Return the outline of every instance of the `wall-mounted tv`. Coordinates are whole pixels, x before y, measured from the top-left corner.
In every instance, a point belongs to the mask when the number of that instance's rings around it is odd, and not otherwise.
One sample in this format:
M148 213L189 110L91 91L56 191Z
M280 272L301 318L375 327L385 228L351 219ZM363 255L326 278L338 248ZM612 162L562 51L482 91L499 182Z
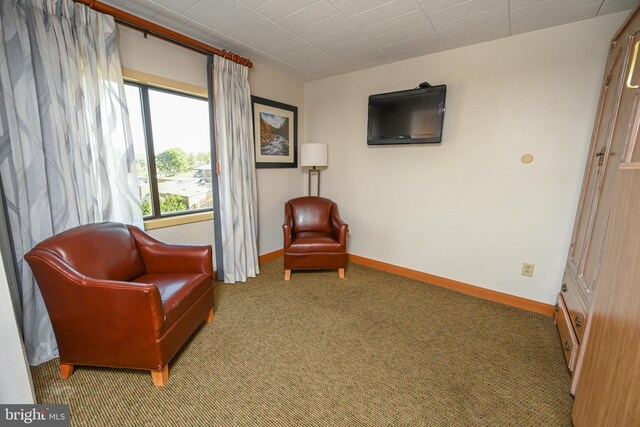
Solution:
M367 145L415 144L422 143L440 143L442 139L442 132L445 107L446 85L430 86L423 84L419 88L389 93L378 94L369 96L368 112Z

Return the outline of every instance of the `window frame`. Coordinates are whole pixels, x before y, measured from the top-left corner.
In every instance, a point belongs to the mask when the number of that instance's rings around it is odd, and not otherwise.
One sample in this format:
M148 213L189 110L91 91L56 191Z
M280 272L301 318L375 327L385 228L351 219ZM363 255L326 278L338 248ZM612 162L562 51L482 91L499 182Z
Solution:
M145 143L146 149L150 196L152 211L151 215L143 216L143 221L154 221L182 216L187 216L193 214L209 213L213 214L213 206L209 208L189 209L182 211L166 213L162 213L160 207L160 198L158 184L154 142L149 97L149 89L170 94L194 99L203 100L208 102L208 97L145 83L131 79L124 78L124 85L136 87L139 91ZM211 161L213 162L213 152L210 144L209 149ZM211 130L209 127L209 134L211 137ZM213 192L213 182L212 184L212 194Z

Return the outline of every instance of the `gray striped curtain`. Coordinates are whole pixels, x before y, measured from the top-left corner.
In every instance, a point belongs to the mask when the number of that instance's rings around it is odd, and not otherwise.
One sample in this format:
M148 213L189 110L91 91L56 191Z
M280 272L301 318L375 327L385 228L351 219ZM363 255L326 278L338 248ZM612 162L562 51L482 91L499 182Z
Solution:
M57 347L45 306L29 267L22 257L38 242L66 229L82 224L112 220L142 225L137 177L120 63L116 43L116 30L113 18L96 12L71 0L1 0L0 5L0 174L17 264L23 320L23 331L28 358L32 365L40 364L57 356ZM105 248L105 256L109 256L109 248Z
M244 282L250 277L255 277L259 272L257 249L257 193L252 128L251 99L248 78L248 68L215 55L213 69L215 100L215 115L217 150L217 160L219 165L218 188L220 199L219 203L222 240L222 250L224 283Z

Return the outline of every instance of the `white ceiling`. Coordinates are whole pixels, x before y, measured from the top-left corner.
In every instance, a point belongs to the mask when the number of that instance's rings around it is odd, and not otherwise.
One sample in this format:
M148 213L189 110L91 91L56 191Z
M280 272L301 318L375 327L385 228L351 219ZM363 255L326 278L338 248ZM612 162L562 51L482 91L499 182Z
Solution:
M296 76L304 80L312 80L395 61L591 18L632 8L638 0L152 0L103 0L104 2L219 48L229 50L263 64Z

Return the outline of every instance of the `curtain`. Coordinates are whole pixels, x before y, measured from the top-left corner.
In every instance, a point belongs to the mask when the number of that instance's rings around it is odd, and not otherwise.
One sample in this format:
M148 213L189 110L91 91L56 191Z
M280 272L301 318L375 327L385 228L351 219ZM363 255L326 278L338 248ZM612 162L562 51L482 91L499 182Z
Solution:
M116 43L116 28L113 18L96 12L71 0L2 0L0 4L0 174L19 277L25 345L29 361L34 366L57 356L57 348L49 319L41 295L23 255L40 241L62 231L81 224L105 221L118 221L142 225L136 169L120 64Z
M220 217L222 244L223 274L225 283L244 282L250 277L255 277L259 272L257 249L257 195L252 127L251 101L247 67L215 55L213 63L214 97L216 150Z

